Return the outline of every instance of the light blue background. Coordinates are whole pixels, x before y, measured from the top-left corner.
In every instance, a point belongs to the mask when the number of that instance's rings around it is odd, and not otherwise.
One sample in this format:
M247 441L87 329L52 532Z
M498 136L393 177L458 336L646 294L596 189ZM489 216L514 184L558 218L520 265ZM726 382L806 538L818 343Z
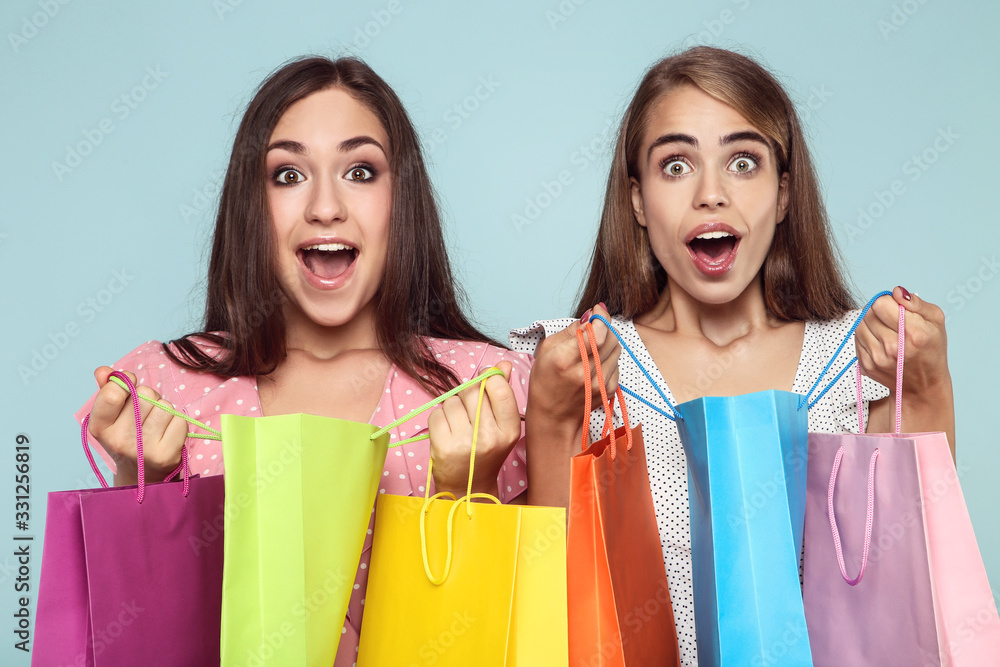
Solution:
M946 309L958 421L958 462L963 487L992 583L1000 584L995 387L1000 365L995 345L1000 289L995 195L1000 147L996 125L998 56L995 33L1000 7L993 2L877 1L834 3L711 0L702 3L518 2L480 4L451 2L292 3L228 0L168 3L108 1L9 0L0 8L2 116L0 251L4 304L0 470L0 609L13 610L13 515L14 439L25 432L32 442L32 578L38 577L46 491L96 486L82 454L73 413L94 389L92 372L149 339L168 340L198 327L217 190L242 110L259 81L284 61L300 54L361 55L398 91L424 139L455 265L479 323L498 337L537 318L567 315L580 285L599 214L615 125L646 66L684 45L707 43L746 51L774 69L802 110L834 226L859 296L901 284ZM103 121L114 129L68 174L52 168ZM25 655L15 650L5 610L0 663L27 664ZM96 312L86 300L102 298L116 270L128 276L127 286ZM64 342L37 375L21 377L36 351ZM516 225L514 215L524 216L528 199L546 205L528 225ZM555 198L540 197L565 169L573 179ZM922 172L911 160L925 153L932 163ZM859 208L871 211L868 229L858 226Z

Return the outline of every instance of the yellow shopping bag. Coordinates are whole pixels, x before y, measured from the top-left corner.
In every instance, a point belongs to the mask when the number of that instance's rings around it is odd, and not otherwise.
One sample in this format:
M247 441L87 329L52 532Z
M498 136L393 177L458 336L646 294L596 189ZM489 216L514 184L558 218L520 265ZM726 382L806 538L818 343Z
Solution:
M381 494L378 499L371 561L358 664L367 667L420 665L497 667L518 666L556 667L568 664L565 527L565 509L558 508L503 505L492 495L471 493L456 501L449 493L420 498ZM480 385L480 409L484 386ZM430 465L426 490L430 487Z

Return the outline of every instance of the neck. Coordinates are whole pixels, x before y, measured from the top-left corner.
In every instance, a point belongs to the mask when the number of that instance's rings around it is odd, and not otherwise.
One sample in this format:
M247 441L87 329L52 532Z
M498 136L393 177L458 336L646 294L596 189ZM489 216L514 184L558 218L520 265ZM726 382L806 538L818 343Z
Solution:
M380 348L375 326L374 304L370 303L349 321L337 326L326 326L316 323L300 311L286 313L286 349L287 353L300 352L319 360L330 360L346 352L364 350L376 350Z
M762 278L759 274L733 301L717 304L704 303L694 298L668 277L668 281L655 306L636 320L641 324L656 329L673 332L685 337L704 338L721 347L729 345L758 331L773 326L767 312L763 296Z

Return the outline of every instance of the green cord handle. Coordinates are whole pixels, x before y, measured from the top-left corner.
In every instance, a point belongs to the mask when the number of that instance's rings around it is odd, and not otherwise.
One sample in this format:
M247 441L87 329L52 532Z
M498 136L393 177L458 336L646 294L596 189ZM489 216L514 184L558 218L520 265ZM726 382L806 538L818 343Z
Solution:
M137 391L136 395L168 413L181 418L191 424L209 432L207 433L198 433L190 432L185 437L221 441L221 432L210 427L193 418L178 411L163 403L145 395L139 394ZM108 379L128 392L129 390L125 383L117 377L112 376Z
M495 367L488 370L479 376L464 383L441 395L420 407L416 408L405 416L378 430L370 436L370 440L375 440L401 424L426 411L462 391L495 375L503 375L502 371ZM204 429L208 433L199 433L189 432L185 437L221 441L221 432L208 426L193 418L165 404L146 395L138 394L140 398L167 412L172 415L176 416L199 428ZM429 434L423 434L388 445L392 448L397 447L414 442L429 439ZM128 388L123 381L116 377L111 377L110 380L128 392Z
M484 381L490 377L504 374L498 368L493 367L476 377L462 384L439 396L373 433L369 438L373 441L387 433L394 428L420 414L436 406L451 397L466 389ZM423 434L388 445L393 448L414 442L429 439L429 434Z

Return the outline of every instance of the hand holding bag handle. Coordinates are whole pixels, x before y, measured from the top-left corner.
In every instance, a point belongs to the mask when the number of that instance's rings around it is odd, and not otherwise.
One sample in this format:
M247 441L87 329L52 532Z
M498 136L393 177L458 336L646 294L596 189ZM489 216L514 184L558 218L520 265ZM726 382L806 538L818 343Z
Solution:
M602 439L608 436L613 430L613 406L607 394L595 332L590 321L585 326L594 358L595 368L600 392L605 411L605 422L602 432ZM591 401L592 387L590 374L584 370L584 388L585 402L582 433L581 451L586 450L589 445L588 438L589 422L592 405ZM622 411L623 423L626 431L627 449L632 450L633 438L621 386L616 391L619 405ZM584 330L579 328L576 332L582 363L585 369L589 368L588 350L584 338ZM608 450L612 460L616 458L616 440L612 438L609 445ZM616 336L618 335L608 322L599 316L594 316L601 319Z
M876 464L879 454L879 448L875 449L870 460L868 476L868 493L865 532L860 570L857 576L853 579L847 574L840 537L834 510L834 496L837 477L840 465L846 449L842 445L837 453L833 464L828 492L828 514L834 543L842 576L848 585L855 586L862 580L866 568L870 548L874 509L874 491ZM895 409L895 433L899 434L901 430L901 404L905 335L905 308L900 304L899 313L897 351L897 367ZM864 433L862 385L860 364L858 361L856 376L857 410L859 426L859 433Z
M142 398L155 406L196 426L205 429L209 433L188 433L187 437L199 437L205 439L219 440L221 436L220 432L158 401L139 393L130 378L124 372L114 371L109 375L109 379L128 391L132 400L136 429L136 440L138 483L136 493L137 503L142 504L145 493L145 470L143 450L142 419L138 398ZM88 427L90 416L89 412L81 424L81 437L86 456L100 484L106 489L109 485L97 465L90 448ZM182 495L187 498L189 491L190 470L188 464L188 450L186 444L182 448L182 462L163 480L167 483L180 473L183 478Z

